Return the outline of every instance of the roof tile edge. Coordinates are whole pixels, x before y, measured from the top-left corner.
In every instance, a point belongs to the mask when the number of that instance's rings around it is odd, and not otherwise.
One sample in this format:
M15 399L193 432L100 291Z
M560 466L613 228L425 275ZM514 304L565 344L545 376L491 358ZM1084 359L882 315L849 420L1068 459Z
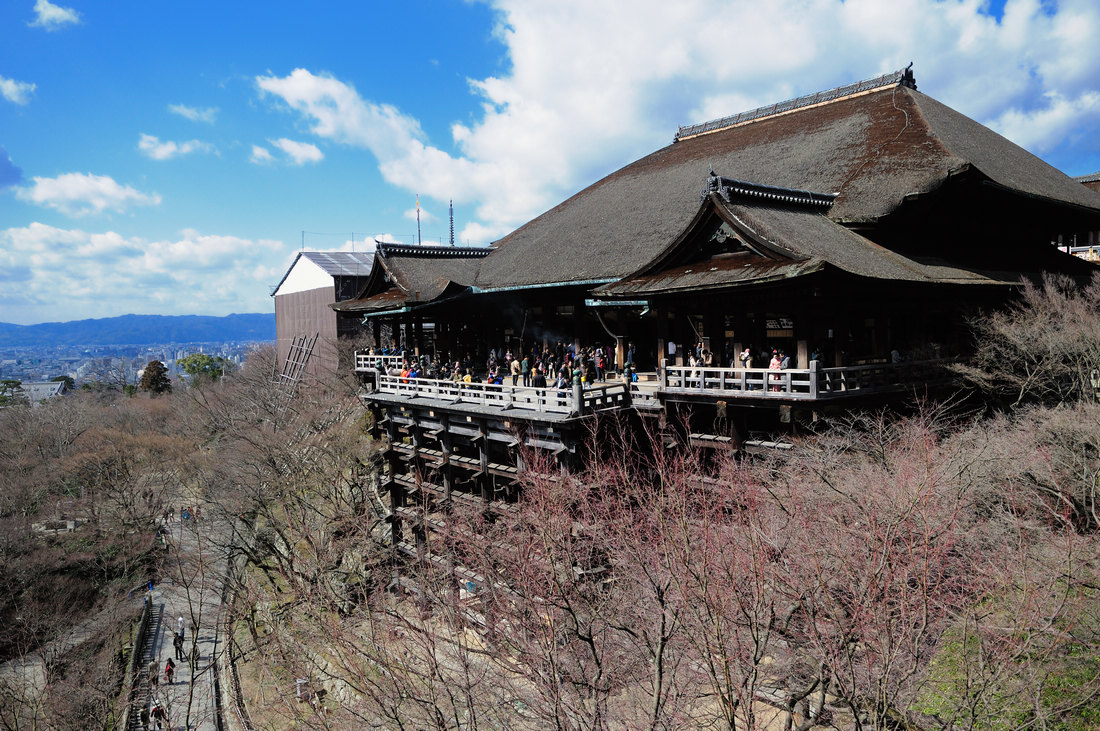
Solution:
M472 247L398 244L386 242L379 242L377 251L384 256L389 254L412 255L431 257L484 257L491 251L493 247Z
M716 194L729 204L734 197L755 198L772 203L801 206L823 210L830 208L837 197L839 193L823 193L799 189L785 188L722 177L712 172L708 178L706 187L702 190L700 198L704 201L710 194Z

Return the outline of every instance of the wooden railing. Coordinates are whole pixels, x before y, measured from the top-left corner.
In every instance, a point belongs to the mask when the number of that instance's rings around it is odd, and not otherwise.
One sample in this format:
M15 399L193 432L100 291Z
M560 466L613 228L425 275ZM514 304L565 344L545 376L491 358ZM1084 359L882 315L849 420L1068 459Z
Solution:
M357 351L355 354L355 369L357 372L374 371L386 372L392 368L400 368L403 364L404 360L403 356L397 355L378 355L372 354L366 351Z
M462 383L446 380L419 378L406 378L379 374L377 392L403 396L410 399L424 398L503 409L522 409L547 413L572 414L585 414L600 410L630 405L630 393L625 384L616 383L594 386L584 389L570 387L566 389L528 387L479 383Z
M690 395L791 400L826 400L901 390L924 384L942 383L949 375L945 360L829 368L789 369L785 370L664 366L657 390L639 389L635 383L611 382L588 387L540 388L393 376L379 369L375 387L378 392L402 396L410 399L423 398L502 409L521 409L545 413L579 415L636 404L640 407L659 407L661 394ZM399 356L365 356L371 359L387 358L400 360Z
M656 388L646 387L639 386L638 382L630 384L631 402L635 407L646 409L660 409L661 405Z
M581 391L582 408L580 413L589 413L596 411L629 406L631 402L631 394L627 384L620 382L613 382L587 387Z
M663 365L660 391L678 394L718 395L753 398L777 398L787 400L823 400L878 392L897 391L916 385L943 381L948 375L945 360L893 363L829 368L821 368L815 363L811 369L774 370L762 368L716 368L671 366Z

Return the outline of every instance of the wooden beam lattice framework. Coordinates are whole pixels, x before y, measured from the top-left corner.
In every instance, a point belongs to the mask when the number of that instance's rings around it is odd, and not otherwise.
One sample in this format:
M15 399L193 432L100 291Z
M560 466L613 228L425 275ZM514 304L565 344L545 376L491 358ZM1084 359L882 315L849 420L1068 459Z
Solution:
M293 337L287 356L277 380L277 387L293 392L297 387L312 355L316 343L319 337L319 333L315 333L311 336L305 335Z

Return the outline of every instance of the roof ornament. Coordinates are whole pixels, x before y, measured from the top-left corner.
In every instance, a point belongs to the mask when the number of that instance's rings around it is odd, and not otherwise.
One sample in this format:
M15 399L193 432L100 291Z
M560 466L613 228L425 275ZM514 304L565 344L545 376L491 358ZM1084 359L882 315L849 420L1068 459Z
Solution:
M917 90L917 87L914 74L912 70L913 66L912 60L901 72L901 77L898 83L901 86L905 86L913 90Z
M705 187L701 194L701 200L705 201L711 194L715 194L722 198L727 204L731 202L729 187L723 184L724 179L716 174L711 166L708 176Z

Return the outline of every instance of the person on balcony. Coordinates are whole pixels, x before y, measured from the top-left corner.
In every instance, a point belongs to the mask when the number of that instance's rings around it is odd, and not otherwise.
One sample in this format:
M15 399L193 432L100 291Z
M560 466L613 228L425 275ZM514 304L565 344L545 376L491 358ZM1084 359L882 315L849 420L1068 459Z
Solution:
M773 349L771 359L768 366L769 370L778 371L782 369L782 360L781 362L779 351ZM782 376L777 374L770 377L773 383L769 390L773 392L780 392L782 387L776 382L781 382Z
M701 374L699 370L700 364L700 360L693 351L689 351L687 358L687 365L692 369L687 377L691 383L695 383L699 381ZM701 382L697 384L701 386Z
M753 356L751 346L747 346L738 356L742 368L747 369L751 369L753 366Z

